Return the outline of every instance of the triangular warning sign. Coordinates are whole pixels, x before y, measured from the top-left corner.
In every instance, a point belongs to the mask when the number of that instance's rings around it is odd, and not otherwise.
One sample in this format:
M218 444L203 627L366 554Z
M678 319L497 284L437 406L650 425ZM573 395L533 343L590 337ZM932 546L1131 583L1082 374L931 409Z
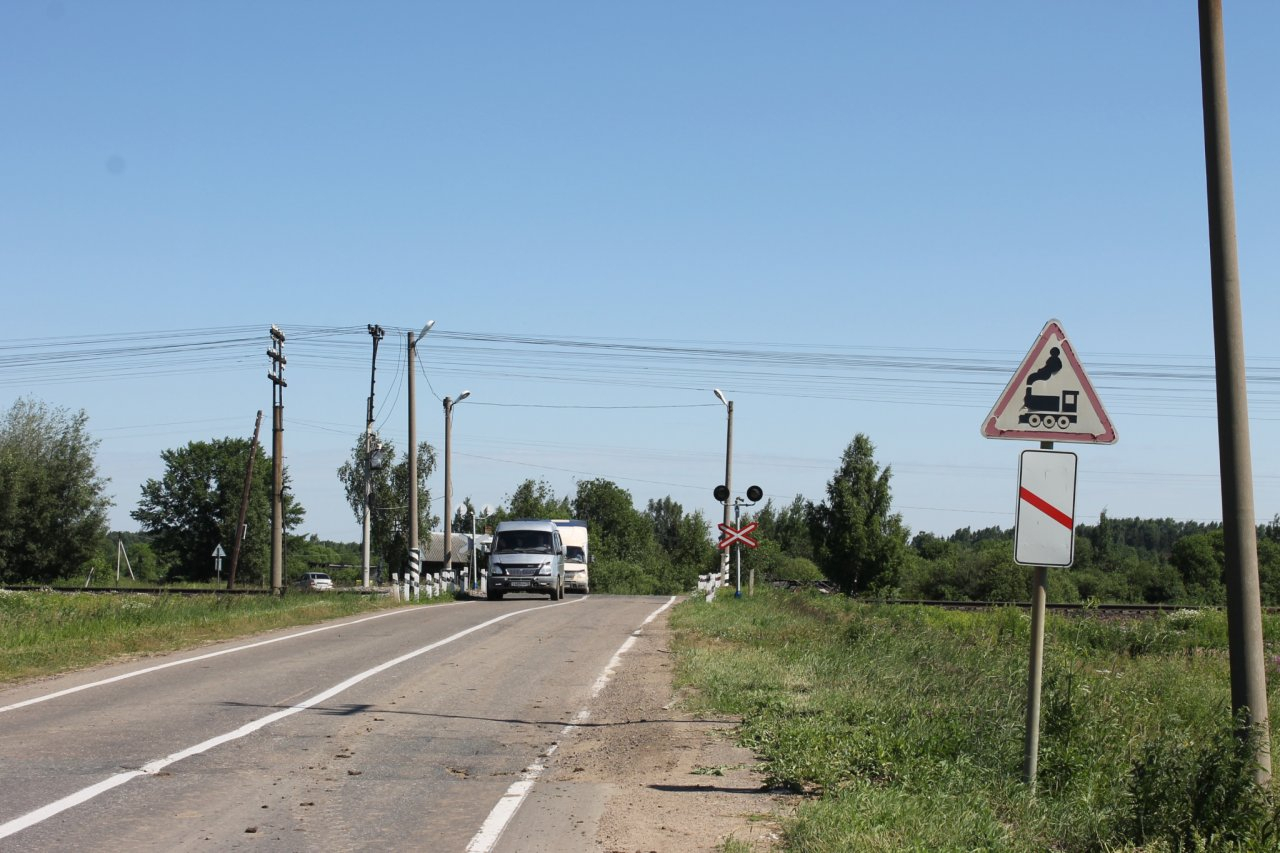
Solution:
M1117 441L1117 435L1094 389L1058 321L1049 320L982 425L982 434L989 438L1112 444Z

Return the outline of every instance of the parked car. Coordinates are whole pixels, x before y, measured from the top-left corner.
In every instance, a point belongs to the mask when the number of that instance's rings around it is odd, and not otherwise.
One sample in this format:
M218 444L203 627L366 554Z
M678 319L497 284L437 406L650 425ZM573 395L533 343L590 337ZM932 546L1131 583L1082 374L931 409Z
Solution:
M321 591L331 590L334 588L332 580L328 574L321 572L307 572L302 575L298 582L298 586L303 589Z

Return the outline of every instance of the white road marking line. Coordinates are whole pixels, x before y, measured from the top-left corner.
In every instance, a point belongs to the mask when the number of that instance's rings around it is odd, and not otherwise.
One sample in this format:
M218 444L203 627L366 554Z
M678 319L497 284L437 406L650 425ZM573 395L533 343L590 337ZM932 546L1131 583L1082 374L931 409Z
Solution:
M533 789L536 782L545 771L550 758L558 748L562 740L573 734L590 716L590 707L584 707L577 712L572 722L562 729L557 740L532 764L523 771L520 778L511 785L491 811L479 830L472 838L465 849L465 853L491 853L509 823ZM627 639L613 656L593 685L590 696L594 700L608 683L620 664L622 655L635 643L644 627L675 602L675 596L651 613Z
M0 825L0 839L6 838L42 822L47 819L141 776L152 775L177 762L246 736L268 725L298 713L326 700L371 677L417 657L458 640L470 634L512 617L564 604L510 612L458 632L450 636L361 672L293 706L273 713L228 732L146 764L139 769L120 773Z

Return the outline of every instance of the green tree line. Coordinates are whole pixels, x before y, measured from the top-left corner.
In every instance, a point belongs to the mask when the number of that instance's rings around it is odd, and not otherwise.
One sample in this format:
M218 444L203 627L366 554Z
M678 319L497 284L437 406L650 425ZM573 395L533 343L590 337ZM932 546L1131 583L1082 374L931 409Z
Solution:
M229 555L238 533L243 535L237 581L245 585L265 585L270 556L270 463L263 449L242 438L212 439L162 451L163 476L145 481L131 517L140 524L137 532L108 532L105 515L110 505L94 456L99 443L89 434L86 415L21 398L0 418L0 583L79 581L93 568L99 581L127 571L143 582L209 581L215 579L214 549L220 544ZM744 518L757 523L758 548L742 551L742 568L762 582L827 582L847 594L896 598L1023 601L1029 597L1030 570L1013 562L1013 530L962 528L945 537L926 532L912 534L892 507L892 470L877 463L870 437L858 433L844 450L820 502L799 495L783 506L767 501ZM687 510L668 495L637 507L630 492L606 478L578 480L572 495L557 495L545 481L526 479L484 517L480 530L508 518L571 518L587 521L593 547L592 588L597 592L668 594L693 590L700 575L717 570L718 555L709 521L701 509ZM1077 525L1073 567L1049 571L1051 601L1076 601L1222 604L1225 600L1225 563L1221 525L1163 519L1111 518L1104 512L1096 525ZM372 561L398 572L407 564L409 459L384 440L376 457L366 457L363 432L336 474L357 522L364 516L366 470L369 474ZM316 566L350 566L332 573L354 583L361 560L361 544L328 541L298 533L306 512L292 491L286 466L283 496L287 579ZM1280 515L1258 528L1259 578L1264 604L1280 606ZM425 441L417 449L420 534L435 527L427 481L436 466L436 451ZM450 520L452 530L468 533L475 507L467 497ZM245 527L236 529L250 459L253 463Z

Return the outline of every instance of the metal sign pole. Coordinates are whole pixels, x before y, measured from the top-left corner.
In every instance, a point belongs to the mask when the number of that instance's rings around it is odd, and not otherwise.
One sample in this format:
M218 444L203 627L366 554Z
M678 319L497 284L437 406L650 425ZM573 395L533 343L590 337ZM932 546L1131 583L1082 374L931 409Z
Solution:
M1044 628L1047 594L1047 568L1038 564L1033 570L1031 613L1031 637L1029 671L1027 686L1026 721L1023 773L1024 780L1034 791L1037 771L1044 642ZM1041 449L1053 450L1053 441L1041 441Z
M741 585L741 542L735 542L734 547L736 567L735 598L741 598L742 594ZM740 504L735 498L734 511L735 528L741 531L740 514Z

